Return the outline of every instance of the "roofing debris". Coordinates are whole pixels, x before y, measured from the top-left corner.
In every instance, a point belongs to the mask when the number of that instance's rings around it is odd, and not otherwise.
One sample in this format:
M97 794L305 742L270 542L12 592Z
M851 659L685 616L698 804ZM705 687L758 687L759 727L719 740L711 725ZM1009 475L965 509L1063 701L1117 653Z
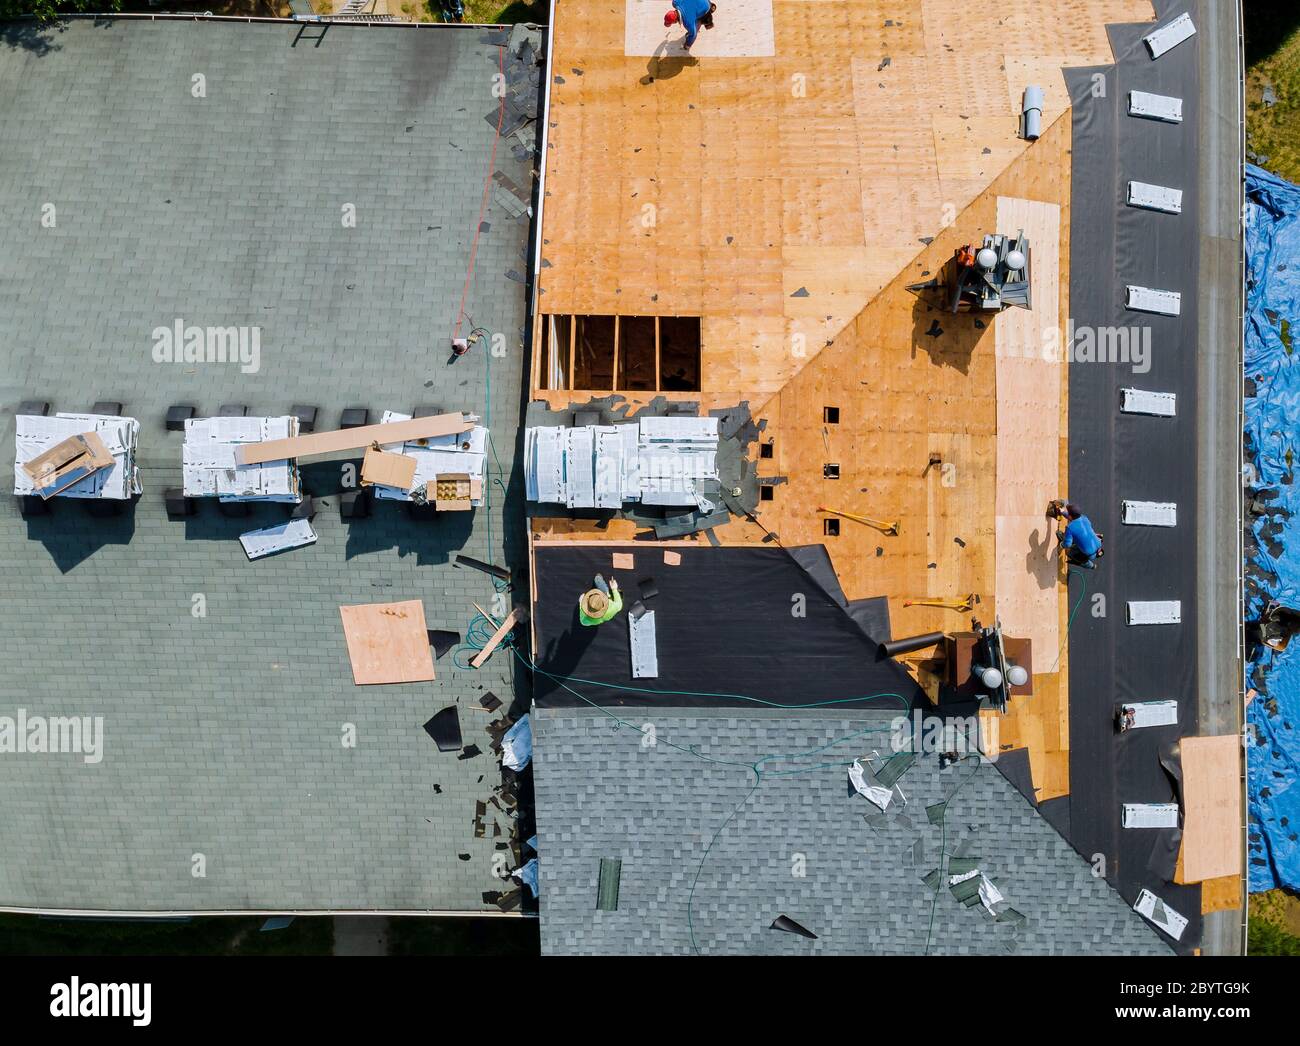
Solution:
M817 935L786 915L780 915L771 924L770 928L797 935L814 940L818 939Z
M516 771L524 769L531 763L533 742L530 718L526 712L505 734L501 743L504 766Z
M127 500L143 492L135 457L140 423L135 418L89 414L59 413L52 417L20 414L16 416L14 494L92 499Z
M512 873L512 878L528 887L533 897L539 896L538 873L538 859L534 857L521 867Z

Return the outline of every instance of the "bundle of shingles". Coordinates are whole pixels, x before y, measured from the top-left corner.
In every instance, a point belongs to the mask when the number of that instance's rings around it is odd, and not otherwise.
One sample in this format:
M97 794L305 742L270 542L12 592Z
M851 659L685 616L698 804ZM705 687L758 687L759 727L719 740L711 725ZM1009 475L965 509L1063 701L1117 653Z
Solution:
M718 427L717 417L646 417L637 421L607 425L528 427L525 439L525 474L527 499L537 502L563 504L570 508L618 509L626 502L663 506L688 506L703 513L716 510Z
M283 459L257 464L238 464L235 455L239 445L296 437L299 432L299 419L293 416L277 417L220 417L188 419L185 423L185 436L182 450L183 492L186 497L216 497L223 502L281 502L298 504L302 499L297 459Z
M362 484L371 488L377 498L434 505L441 510L476 507L482 504L488 429L476 424L468 431L384 445L368 452L363 469ZM411 420L411 415L385 410L380 421L384 424Z
M16 415L15 464L14 494L93 499L127 500L143 492L135 457L140 423L134 418L104 415L60 413L52 417L33 415Z

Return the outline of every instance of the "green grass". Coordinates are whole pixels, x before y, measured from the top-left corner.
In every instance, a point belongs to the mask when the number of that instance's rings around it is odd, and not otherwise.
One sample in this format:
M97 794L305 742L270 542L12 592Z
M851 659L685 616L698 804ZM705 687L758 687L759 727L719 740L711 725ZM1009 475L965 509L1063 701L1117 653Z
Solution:
M1293 182L1300 182L1300 9L1263 0L1245 0L1245 40L1247 64L1246 97L1247 148L1258 156L1268 158L1259 165ZM1271 89L1278 99L1273 106L1265 105L1263 98L1266 87Z
M1252 915L1248 922L1249 954L1254 955L1300 956L1300 938L1289 933L1262 917Z
M464 22L469 23L490 23L509 24L529 22L540 24L545 24L550 6L542 0L515 0L506 4L499 0L465 0Z
M333 920L327 917L298 918L286 929L262 933L258 930L265 920L259 917L202 917L186 923L141 921L134 922L44 919L34 916L0 914L0 955L115 956L169 955L330 955L333 947Z

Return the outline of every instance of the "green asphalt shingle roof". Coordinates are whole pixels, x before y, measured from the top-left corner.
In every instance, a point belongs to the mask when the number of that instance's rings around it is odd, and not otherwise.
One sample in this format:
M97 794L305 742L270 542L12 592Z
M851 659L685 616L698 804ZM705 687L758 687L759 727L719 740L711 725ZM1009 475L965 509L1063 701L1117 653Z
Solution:
M534 717L542 953L547 954L925 954L956 954L1172 954L1163 940L1062 838L992 764L971 759L940 771L937 756L923 753L897 782L907 806L872 826L863 817L876 809L848 786L847 766L855 757L890 754L890 714L793 710L585 709L539 709ZM978 904L966 908L945 885L936 897L922 880L939 866L941 849L960 863L970 859L1000 890L1013 912L996 921ZM601 859L621 859L617 911L597 910ZM814 940L769 928L783 914L819 936ZM926 809L946 802L942 823L931 823Z
M286 413L293 403L319 405L318 430L336 427L344 407L407 410L424 403L488 414L484 347L451 365L448 351L493 144L498 51L486 29L331 28L318 45L292 25L84 20L39 33L23 27L0 32L0 430L0 482L12 490L14 410L23 399L51 400L53 413L116 399L142 424L139 453L145 492L133 514L105 521L64 500L47 520L22 520L11 496L0 501L0 715L103 715L104 761L88 767L75 756L0 754L0 906L129 910L330 909L481 910L484 891L505 888L491 866L498 837L472 838L475 807L501 779L477 701L486 688L511 701L510 657L498 654L482 672L460 671L444 656L433 684L354 687L339 619L340 604L423 598L429 627L465 631L473 600L487 607L494 592L488 576L447 562L458 551L488 561L521 560L522 522L493 487L491 509L418 523L393 503L348 526L331 496L315 520L318 544L250 564L237 534L285 516L282 506L257 507L249 519L225 519L211 500L188 522L168 522L161 493L180 484L180 435L163 430L168 405L246 403L252 414ZM506 272L526 272L528 221L492 198L466 307L475 324L505 334L506 358L491 360L491 435L506 476L513 466L523 367L524 286ZM154 364L150 331L179 318L196 325L261 326L261 369L252 375L225 364ZM420 724L454 701L477 759L438 752ZM499 145L495 169L528 187L530 155L509 138ZM310 482L337 489L339 465L323 464ZM206 856L206 878L191 875L193 854ZM347 723L357 726L355 749L339 741ZM355 229L341 223L344 204L356 205ZM206 98L191 96L194 75L206 78ZM54 205L55 227L42 226L43 205ZM206 599L206 617L191 615L196 594Z

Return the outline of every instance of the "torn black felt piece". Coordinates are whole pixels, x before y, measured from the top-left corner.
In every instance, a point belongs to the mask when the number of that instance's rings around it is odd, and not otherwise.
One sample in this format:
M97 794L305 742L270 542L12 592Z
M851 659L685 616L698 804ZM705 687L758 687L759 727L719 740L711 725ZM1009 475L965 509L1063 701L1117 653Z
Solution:
M472 557L457 554L455 561L456 565L469 567L480 570L505 580L510 580L511 574L509 570L476 559Z
M460 632L446 630L427 630L429 642L435 653L435 658L440 658L459 644L461 639Z
M484 801L476 801L475 808L476 806L476 816L481 818L487 813L487 805Z
M629 616L634 620L639 620L648 610L640 600L636 600L629 608Z
M465 760L476 757L482 754L481 750L477 745L472 744L465 746L458 758L460 760Z
M460 749L463 743L457 707L453 705L441 710L423 724L424 731L436 742L439 751L454 751Z
M640 580L638 583L642 600L648 600L658 595L658 590L653 577Z
M486 692L480 700L479 705L485 710L491 712L496 710L502 707L502 702L491 692Z
M813 933L794 920L784 915L780 915L775 919L770 928L797 935L814 940L818 939L817 935Z
M458 858L463 862L467 862L471 860L471 855L468 853L458 853Z

